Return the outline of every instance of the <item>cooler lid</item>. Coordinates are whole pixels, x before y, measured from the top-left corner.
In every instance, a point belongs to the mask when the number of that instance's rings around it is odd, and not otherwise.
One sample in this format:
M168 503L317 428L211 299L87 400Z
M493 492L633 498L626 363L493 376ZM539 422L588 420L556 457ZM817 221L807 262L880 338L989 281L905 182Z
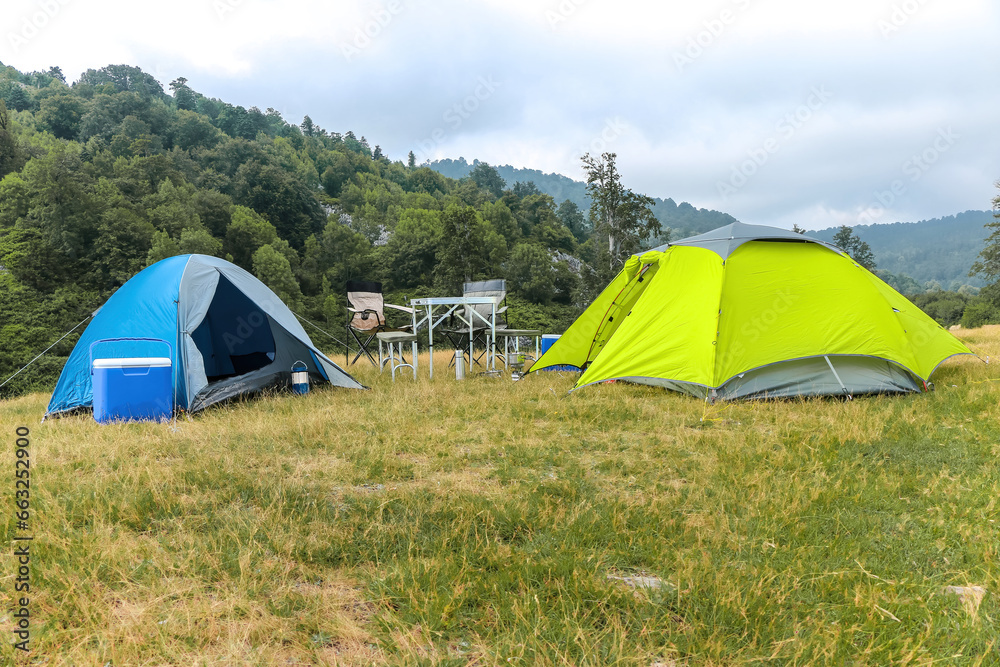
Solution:
M164 357L133 357L131 358L123 358L93 359L93 368L110 368L114 369L121 368L154 367L171 367L171 359Z

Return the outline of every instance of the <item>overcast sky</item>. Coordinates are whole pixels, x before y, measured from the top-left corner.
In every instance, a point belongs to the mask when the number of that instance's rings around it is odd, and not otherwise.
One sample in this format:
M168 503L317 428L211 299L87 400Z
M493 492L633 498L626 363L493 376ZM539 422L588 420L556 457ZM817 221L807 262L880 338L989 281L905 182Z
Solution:
M299 123L305 114L330 132L352 130L396 160L413 150L420 160L460 157L560 173L583 181L579 157L585 152L615 151L626 185L637 192L727 212L745 222L814 229L833 225L922 220L990 206L1000 174L1000 8L995 0L728 0L639 2L630 0L382 0L337 3L264 0L173 0L169 3L114 0L5 0L0 60L25 72L59 65L71 82L87 69L122 63L139 66L165 84L182 75L197 92L235 104L278 109L288 122Z

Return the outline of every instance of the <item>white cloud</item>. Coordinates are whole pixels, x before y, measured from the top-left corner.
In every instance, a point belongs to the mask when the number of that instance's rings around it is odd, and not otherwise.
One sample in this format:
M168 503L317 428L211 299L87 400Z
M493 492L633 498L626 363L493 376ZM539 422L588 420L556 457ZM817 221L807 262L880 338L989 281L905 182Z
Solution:
M185 75L194 89L239 105L278 108L291 123L307 114L329 131L353 130L397 159L422 146L432 157L466 157L581 176L578 157L583 150L615 150L629 186L648 194L719 209L751 222L790 221L812 228L857 218L903 171L903 162L932 142L938 128L951 126L963 137L882 213L886 220L928 217L988 206L1000 171L1000 134L994 131L998 94L1000 9L987 0L843 0L837 4L783 0L712 0L704 3L591 0L373 0L334 4L313 0L290 4L269 0L180 0L170 3L135 3L119 0L8 0L0 40L0 61L27 71L58 65L72 79L88 68L115 63L137 64L164 83ZM780 143L737 191L723 198L717 185L776 137ZM817 85L833 94L787 137L779 128L783 119L799 110ZM482 100L475 96L482 77L501 84ZM628 126L608 141L603 136L609 123ZM40 27L33 19L53 7Z

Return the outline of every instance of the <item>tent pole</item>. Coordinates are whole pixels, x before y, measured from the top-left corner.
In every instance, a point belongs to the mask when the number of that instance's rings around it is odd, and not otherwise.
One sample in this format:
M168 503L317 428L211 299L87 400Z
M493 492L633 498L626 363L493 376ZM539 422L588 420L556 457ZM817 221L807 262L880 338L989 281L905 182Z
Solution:
M173 383L173 403L172 407L173 423L174 428L176 428L177 416L177 408L178 402L177 398L178 388L178 377L182 364L180 363L182 330L180 318L179 295L176 303L176 327L175 350L175 363L176 369L174 370Z
M824 355L824 358L837 381L842 388L848 400L852 400L853 396L851 395L839 376L832 363L828 356Z

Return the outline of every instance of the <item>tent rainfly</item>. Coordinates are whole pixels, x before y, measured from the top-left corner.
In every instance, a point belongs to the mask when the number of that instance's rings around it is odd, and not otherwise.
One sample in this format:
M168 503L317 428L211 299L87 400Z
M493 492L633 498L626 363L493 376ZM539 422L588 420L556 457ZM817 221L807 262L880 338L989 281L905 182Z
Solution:
M306 364L312 382L327 382L339 387L365 388L317 349L292 312L273 292L251 274L225 260L203 255L182 255L159 261L131 278L97 312L73 350L61 374L47 410L46 417L92 406L91 345L101 340L125 338L161 339L171 345L175 407L193 412L232 397L270 387L290 384L291 367L297 360ZM99 356L122 357L150 356L150 343L138 341L104 342L94 350ZM162 356L162 345L155 354Z
M531 369L570 364L584 370L574 389L613 379L658 386L703 398L722 399L913 392L929 389L928 380L941 362L954 355L971 353L965 345L892 288L831 244L779 228L737 223L675 242L632 256L612 282Z

